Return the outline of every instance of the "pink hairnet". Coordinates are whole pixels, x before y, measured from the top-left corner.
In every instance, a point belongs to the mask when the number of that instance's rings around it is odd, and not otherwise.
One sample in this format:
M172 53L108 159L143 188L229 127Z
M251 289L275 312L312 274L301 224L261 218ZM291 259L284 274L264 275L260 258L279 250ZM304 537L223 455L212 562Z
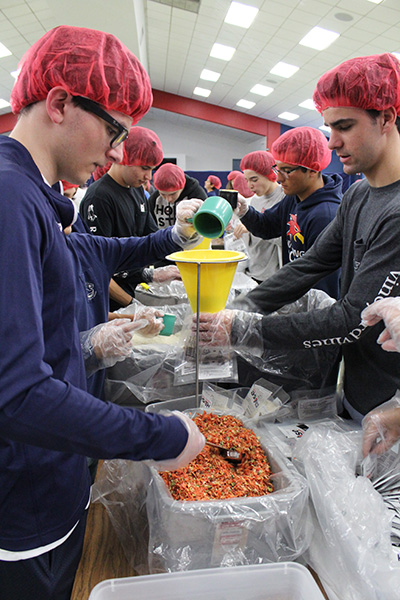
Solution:
M293 165L301 166L316 171L321 171L329 165L331 160L331 151L328 147L328 142L325 136L320 130L310 127L298 127L287 131L278 138L272 145L271 151L275 160Z
M160 191L167 192L173 192L184 188L186 183L186 179L184 171L177 165L170 163L166 163L160 166L154 175L153 179L155 188Z
M400 114L400 62L392 55L388 53L354 58L346 61L324 74L319 80L313 95L314 104L320 113L328 107L353 107L368 110L382 110L392 107L396 109L397 114Z
M108 172L113 163L110 160L105 166L101 167L100 166L96 168L94 172L92 174L94 182L101 178L104 174Z
M244 174L239 171L232 171L228 176L228 180L232 182L233 189L239 192L243 197L248 198L252 197L255 194L249 189L246 178L245 178Z
M222 187L222 183L219 177L213 175L209 175L207 179L208 179L211 184L218 190Z
M266 151L255 151L243 156L245 157L241 160L240 167L242 171L246 170L252 170L259 174L264 176L273 182L276 181L276 175L272 170L272 166L276 163L271 153Z
M60 26L49 31L26 52L20 63L20 71L11 93L11 104L13 112L17 114L26 106L45 99L52 88L60 86L71 94L84 96L102 105L108 110L114 110L132 117L134 124L147 113L152 103L152 93L149 77L138 59L113 35L91 29L68 26Z
M161 143L159 138L152 130L139 126L135 126L130 129L128 137L124 144L122 165L131 166L137 165L155 167L161 163L163 159L163 152Z

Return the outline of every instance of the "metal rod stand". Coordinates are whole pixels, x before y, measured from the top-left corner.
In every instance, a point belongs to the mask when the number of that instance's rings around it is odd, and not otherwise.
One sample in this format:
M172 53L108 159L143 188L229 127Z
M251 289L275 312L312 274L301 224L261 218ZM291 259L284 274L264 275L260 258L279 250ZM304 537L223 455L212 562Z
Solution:
M200 406L199 380L199 323L200 301L200 270L201 264L197 262L197 287L196 310L196 331L195 354L196 367L195 370L195 385L196 403L196 407L199 408Z

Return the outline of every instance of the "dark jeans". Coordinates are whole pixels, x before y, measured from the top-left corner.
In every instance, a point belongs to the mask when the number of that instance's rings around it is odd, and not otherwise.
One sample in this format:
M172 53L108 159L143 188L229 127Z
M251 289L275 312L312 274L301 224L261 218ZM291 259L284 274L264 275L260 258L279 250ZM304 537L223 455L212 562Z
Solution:
M86 510L80 521L72 533L63 544L51 551L31 559L16 561L0 561L0 600L70 600L75 576L81 556L87 516Z

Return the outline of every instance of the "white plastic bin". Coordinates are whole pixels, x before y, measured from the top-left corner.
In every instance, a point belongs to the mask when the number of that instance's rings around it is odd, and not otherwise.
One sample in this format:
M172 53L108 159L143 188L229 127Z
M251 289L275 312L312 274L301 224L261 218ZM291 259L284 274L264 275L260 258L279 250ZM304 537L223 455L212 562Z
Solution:
M275 564L269 564L199 570L195 571L161 574L106 580L95 586L88 600L189 600L261 600L323 600L323 596L311 574L304 566L291 562Z

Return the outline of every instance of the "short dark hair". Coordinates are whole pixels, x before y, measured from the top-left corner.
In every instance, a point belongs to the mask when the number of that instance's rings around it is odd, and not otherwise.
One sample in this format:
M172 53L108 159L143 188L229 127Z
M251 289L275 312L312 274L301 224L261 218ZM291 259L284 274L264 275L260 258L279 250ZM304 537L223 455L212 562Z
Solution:
M377 118L382 111L381 111L374 109L369 109L365 112L367 112L372 120L376 122ZM400 135L400 117L398 116L397 116L395 124Z

